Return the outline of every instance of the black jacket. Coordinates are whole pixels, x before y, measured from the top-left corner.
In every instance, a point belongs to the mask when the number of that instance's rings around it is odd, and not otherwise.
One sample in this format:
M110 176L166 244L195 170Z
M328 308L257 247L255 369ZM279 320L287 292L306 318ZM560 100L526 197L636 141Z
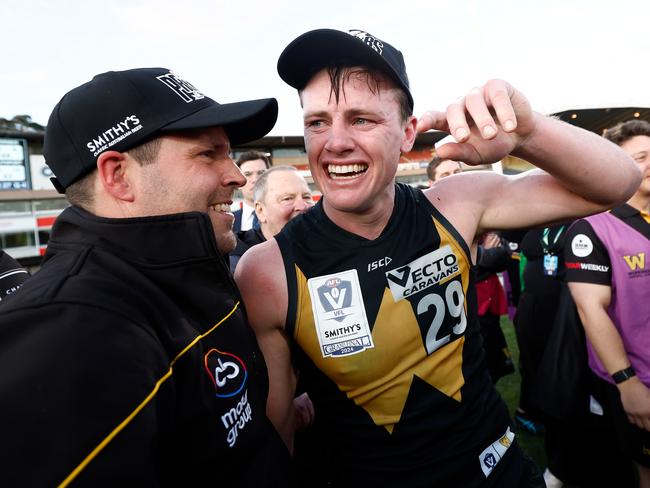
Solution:
M264 413L268 384L266 368L254 336L246 321L236 287L217 248L208 215L195 213L132 219L97 218L78 208L70 206L56 221L42 268L0 310L0 429L3 447L1 486L53 486L65 480L86 458L91 460L74 479L72 486L286 486L287 451Z

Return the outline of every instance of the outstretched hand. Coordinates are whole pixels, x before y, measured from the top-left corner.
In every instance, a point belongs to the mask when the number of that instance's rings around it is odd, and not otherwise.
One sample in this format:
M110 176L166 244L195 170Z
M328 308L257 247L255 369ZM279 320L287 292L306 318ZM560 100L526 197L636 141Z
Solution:
M436 151L441 158L457 160L472 165L478 165L496 162L520 146L535 129L536 114L532 110L526 97L504 80L490 80L484 86L472 89L469 94L449 106L445 112L430 111L425 113L419 120L417 128L419 133L432 129L444 131L453 135L457 142L443 145Z

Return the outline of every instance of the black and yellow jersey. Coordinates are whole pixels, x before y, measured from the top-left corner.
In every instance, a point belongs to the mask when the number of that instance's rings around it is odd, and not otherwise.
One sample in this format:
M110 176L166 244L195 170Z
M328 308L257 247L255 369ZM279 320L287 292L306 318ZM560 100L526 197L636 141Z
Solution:
M438 486L488 486L487 479L512 442L507 409L493 387L486 369L476 310L476 302L469 250L464 240L419 190L397 183L393 214L382 234L372 241L341 229L327 218L320 202L311 211L292 220L276 238L284 260L289 296L286 330L293 343L293 355L302 386L309 393L315 405L317 442L326 454L321 467L329 478L345 485Z

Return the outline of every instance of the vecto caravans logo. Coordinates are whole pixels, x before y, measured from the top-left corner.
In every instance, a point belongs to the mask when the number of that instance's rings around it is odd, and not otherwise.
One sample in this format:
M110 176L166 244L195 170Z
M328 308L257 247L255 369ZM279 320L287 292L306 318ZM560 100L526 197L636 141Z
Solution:
M393 297L396 302L428 288L446 279L459 273L460 269L458 259L448 244L438 249L413 261L407 265L386 272L386 277Z

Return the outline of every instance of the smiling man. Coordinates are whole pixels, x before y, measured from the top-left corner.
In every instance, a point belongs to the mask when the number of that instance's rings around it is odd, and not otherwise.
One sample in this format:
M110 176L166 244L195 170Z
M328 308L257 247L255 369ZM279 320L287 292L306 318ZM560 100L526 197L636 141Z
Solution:
M264 412L268 386L266 368L253 334L245 320L236 289L223 256L235 247L231 207L234 190L246 181L229 156L231 145L258 139L270 131L278 114L274 98L221 105L166 68L147 68L101 74L66 94L53 110L45 135L45 159L56 176L52 181L72 204L56 221L42 267L0 310L0 352L3 442L9 447L3 455L3 481L10 486L167 486L231 485L244 486L286 486L288 452Z
M255 202L253 192L253 188L260 177L272 166L268 154L258 151L253 150L242 153L238 158L236 162L246 179L246 184L240 188L243 198L241 203L242 207L234 212L235 220L233 228L235 233L252 229L259 228L259 224L255 212Z
M314 204L311 191L305 179L294 166L280 165L271 168L262 174L253 189L253 199L255 203L255 210L260 223L259 228L236 232L237 246L230 254L230 268L234 273L237 264L242 255L253 246L272 238L279 232L289 220L311 208Z
M458 174L462 172L461 166L459 162L447 159L443 159L438 156L434 156L427 166L428 185L432 187L434 183L440 179L453 175Z
M323 197L312 210L291 220L275 238L252 248L240 262L235 275L269 367L270 391L267 412L290 447L295 423L292 400L298 373L315 407L315 430L321 454L318 473L334 486L478 487L544 486L540 475L523 456L514 438L506 406L494 388L486 370L470 269L478 236L488 230L525 227L596 212L627 199L639 183L639 172L633 161L616 146L592 134L533 112L525 97L505 81L491 81L450 106L445 113L428 112L417 122L402 54L388 43L360 30L346 32L324 29L305 33L289 44L278 60L279 75L299 92L303 111L305 143L312 175ZM517 178L482 171L445 178L425 192L394 182L400 155L412 149L417 132L432 129L448 131L460 142L439 147L439 156L476 165L497 161L510 152L543 168Z

